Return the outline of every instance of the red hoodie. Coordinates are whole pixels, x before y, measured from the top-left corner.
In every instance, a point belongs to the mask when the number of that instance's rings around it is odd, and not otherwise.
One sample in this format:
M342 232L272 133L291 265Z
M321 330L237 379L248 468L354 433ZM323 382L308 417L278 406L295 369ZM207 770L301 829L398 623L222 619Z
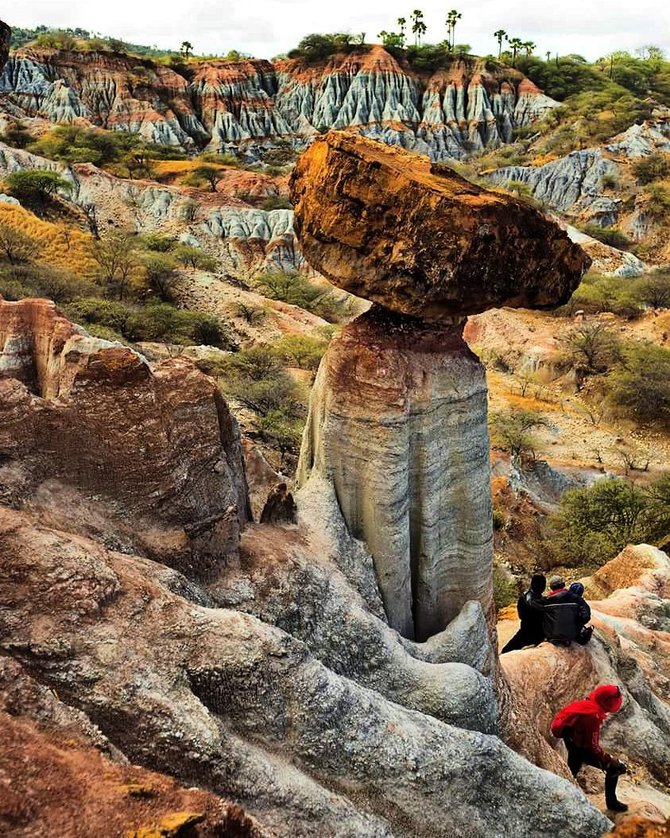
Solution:
M573 702L558 712L551 723L551 733L558 738L562 738L568 735L573 742L579 747L592 752L605 761L609 758L600 746L599 739L601 727L608 713L616 712L621 708L623 699L620 689L614 685L601 685L591 692L587 699Z

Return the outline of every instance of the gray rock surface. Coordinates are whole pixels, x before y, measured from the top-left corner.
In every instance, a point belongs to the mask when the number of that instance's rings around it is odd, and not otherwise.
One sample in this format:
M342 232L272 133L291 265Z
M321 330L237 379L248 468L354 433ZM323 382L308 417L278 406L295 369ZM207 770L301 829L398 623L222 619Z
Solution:
M29 517L3 509L0 513L1 596L11 606L0 613L0 640L3 650L90 719L130 759L237 799L266 826L293 836L529 836L597 838L609 823L571 783L533 767L494 737L460 729L395 704L324 667L298 640L246 614L196 605L171 592L150 561L103 550L93 542L44 528L36 532Z
M334 340L322 362L312 393L297 477L302 486L313 472L331 481L350 534L364 541L374 560L374 566L389 623L405 637L424 640L444 629L469 600L479 600L487 616L492 614L491 583L492 539L487 398L484 368L460 338L461 327L420 327L415 323L393 324L359 317Z
M489 179L496 184L505 184L511 181L518 181L528 185L533 196L548 207L570 213L586 213L596 222L604 226L615 224L621 209L622 200L604 194L603 178L608 176L618 178L619 171L616 163L603 157L601 149L593 148L572 152L564 157L540 167L524 167L514 166L502 168L489 175Z

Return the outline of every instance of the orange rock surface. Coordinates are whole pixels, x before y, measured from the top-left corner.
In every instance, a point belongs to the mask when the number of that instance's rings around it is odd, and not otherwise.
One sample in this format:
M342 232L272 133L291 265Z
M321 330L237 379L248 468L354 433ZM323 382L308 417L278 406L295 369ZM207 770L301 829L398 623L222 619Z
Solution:
M433 321L480 312L492 307L509 306L552 308L567 300L590 264L590 258L557 226L523 201L479 188L448 169L431 166L428 159L349 133L330 132L301 155L291 179L291 192L296 211L295 226L307 262L341 288L401 313Z

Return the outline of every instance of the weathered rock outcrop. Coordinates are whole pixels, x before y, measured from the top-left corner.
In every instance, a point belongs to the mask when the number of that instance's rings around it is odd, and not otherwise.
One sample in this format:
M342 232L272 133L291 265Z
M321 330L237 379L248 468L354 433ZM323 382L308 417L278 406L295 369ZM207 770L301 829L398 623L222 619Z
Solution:
M240 612L195 603L197 590L178 574L148 560L103 549L98 543L41 526L28 514L0 508L0 595L5 606L0 613L0 641L5 651L68 704L87 716L127 758L240 801L267 828L281 835L436 836L567 836L597 838L609 822L568 782L531 766L492 736L459 729L390 702L352 680L335 675L289 635ZM550 799L552 806L538 806L538 801Z
M311 265L338 286L395 311L432 321L461 317L504 305L548 309L568 300L591 261L562 230L525 202L477 187L450 170L436 169L424 158L380 145L352 134L332 132L317 141L301 157L291 178L291 190L295 211L295 226L304 256Z
M223 194L205 193L199 190L165 186L152 181L128 180L116 177L90 164L76 164L71 168L39 156L0 143L0 175L26 169L43 169L56 171L72 184L72 191L62 196L85 212L89 223L104 234L107 229L119 227L136 232L159 232L177 237L189 244L200 247L219 261L222 272L247 278L267 269L294 271L305 265L302 255L296 246L293 231L293 212L285 209L266 211L248 206Z
M218 562L237 559L240 530L247 519L248 505L238 428L214 382L181 358L151 367L142 356L124 346L92 338L59 315L52 302L31 299L16 303L0 301L0 495L16 503L35 502L42 488L51 481L81 490L96 499L106 498L118 518L128 518L131 544L186 570L202 573Z
M557 104L514 69L492 74L481 59L454 59L449 66L432 74L415 72L403 61L399 61L378 45L316 63L300 59L279 61L275 65L263 60L201 62L190 80L169 68L151 61L108 52L81 53L26 47L12 55L0 80L0 89L16 112L60 122L82 119L104 127L135 132L154 142L188 148L207 145L214 150L237 148L255 156L260 146L282 139L302 148L315 135L333 128L354 127L366 135L430 155L434 159L456 157L513 140L513 128L534 122Z
M322 362L312 394L298 471L298 483L306 487L314 474L332 483L337 503L351 534L365 542L372 557L389 624L404 636L423 641L445 629L469 600L477 600L492 624L492 525L485 369L462 339L464 314L507 303L543 307L560 304L573 291L590 259L556 226L523 204L474 187L455 175L442 176L432 173L428 162L355 135L331 132L304 153L291 180L296 209L296 230L307 260L336 284L379 303L347 326L331 345ZM524 264L516 260L515 251L524 254Z

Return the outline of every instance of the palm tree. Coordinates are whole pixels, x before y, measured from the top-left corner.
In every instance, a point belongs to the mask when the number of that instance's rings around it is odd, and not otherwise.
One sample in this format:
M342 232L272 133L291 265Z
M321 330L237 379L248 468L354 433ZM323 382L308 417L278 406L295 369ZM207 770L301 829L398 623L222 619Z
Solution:
M535 43L531 41L527 41L522 43L521 47L525 50L527 56L531 55L536 47Z
M181 43L180 51L184 58L188 58L193 50L193 45L188 41L186 40Z
M546 54L546 62L549 63L551 55L551 51L547 51Z
M523 48L524 44L518 37L514 37L516 38L507 39L513 53L512 62L513 66L517 65L516 64L516 57L519 50Z
M421 37L425 33L427 28L423 20L423 12L419 10L413 10L411 17L413 22L412 31L415 37L415 47L420 43Z
M449 50L453 50L455 39L455 27L458 20L462 18L462 14L453 8L447 15L446 26L447 26Z
M405 41L406 29L406 25L407 21L405 17L400 17L396 20L400 30L399 34L401 39L402 44L400 45L404 46Z
M498 53L498 57L500 60L502 49L502 42L504 38L505 38L507 34L505 30L500 29L493 33L498 42L499 49Z

